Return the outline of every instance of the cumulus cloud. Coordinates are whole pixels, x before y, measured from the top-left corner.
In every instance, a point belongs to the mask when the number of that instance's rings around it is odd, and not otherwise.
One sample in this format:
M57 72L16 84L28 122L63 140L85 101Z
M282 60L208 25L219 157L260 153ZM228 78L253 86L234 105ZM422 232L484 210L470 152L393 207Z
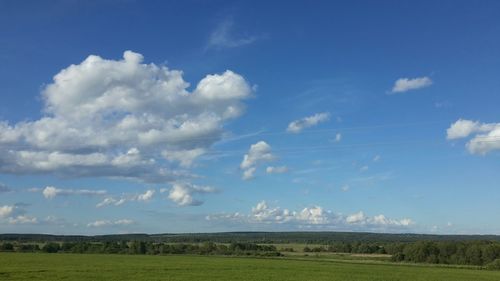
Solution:
M251 145L249 150L247 154L245 154L241 163L239 167L243 170L243 174L242 179L247 180L253 178L256 170L256 166L261 163L271 161L275 159L275 156L271 152L271 146L264 141L260 141Z
M311 116L305 117L301 119L293 121L288 125L287 130L288 132L293 133L299 133L304 129L318 125L318 124L326 121L330 119L330 114L326 112L322 113L318 113Z
M107 206L119 206L124 204L128 202L132 202L137 201L142 202L146 202L150 201L153 197L156 191L153 189L151 189L142 194L127 194L123 195L120 197L115 197L111 196L105 198L95 206L99 208Z
M38 221L36 217L29 216L25 214L27 212L22 208L22 204L16 204L14 205L8 205L0 206L0 219L6 219L9 224L34 224L38 223Z
M366 215L362 212L346 215L339 214L325 209L319 206L306 207L299 211L294 211L277 207L269 207L266 201L262 201L252 208L249 214L236 213L230 214L219 214L207 216L205 219L215 221L229 221L239 223L287 224L302 227L314 226L321 229L365 229L369 230L378 229L380 230L392 228L407 228L415 223L409 218L395 219L388 218L382 214L371 217Z
M250 44L257 40L257 36L249 36L237 37L234 33L234 23L232 19L228 19L221 22L210 35L207 48L221 49L238 47Z
M206 75L195 87L193 91L188 91L189 84L183 79L181 71L171 70L164 66L143 63L143 55L126 50L121 60L107 60L93 54L80 63L72 65L60 71L42 91L43 117L37 120L11 124L0 121L0 173L31 174L45 173L76 177L104 177L133 179L146 182L165 183L191 178L191 173L185 169L222 137L225 123L241 115L244 110L243 100L251 96L252 89L243 77L229 70L219 74Z
M213 193L217 191L215 188L207 186L201 186L189 183L185 183L177 182L179 183L174 183L172 187L169 191L168 198L180 206L196 206L204 203L199 199L194 198L194 196L200 194Z
M82 195L87 196L99 196L107 194L107 190L96 190L80 189L74 190L76 189L61 189L51 186L46 186L42 191L43 196L47 199L52 199L58 196Z
M431 79L427 77L421 77L417 78L401 78L396 81L392 89L391 93L402 93L407 91L414 90L430 86L433 83Z
M266 169L266 173L271 174L280 174L288 172L288 167L284 166L268 166Z
M465 138L472 136L472 138L467 142L466 147L471 154L477 154L484 155L495 150L500 150L500 123L481 123L478 121L459 119L447 129L447 140L453 140Z
M132 220L128 219L121 219L117 220L113 220L115 221L109 220L98 220L87 224L87 227L97 227L116 226L125 226L130 225L136 223Z
M0 218L5 218L10 216L14 211L14 206L5 205L0 207Z

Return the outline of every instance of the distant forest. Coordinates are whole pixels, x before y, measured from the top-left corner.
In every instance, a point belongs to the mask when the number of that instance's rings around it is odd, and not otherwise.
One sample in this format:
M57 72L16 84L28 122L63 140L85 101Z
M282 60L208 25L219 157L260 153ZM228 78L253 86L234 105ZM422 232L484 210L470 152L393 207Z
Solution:
M288 243L311 244L328 244L336 242L406 242L429 241L496 241L500 242L500 236L496 235L439 235L417 234L393 234L361 232L225 232L221 233L197 233L175 234L128 234L106 235L87 236L65 235L27 234L0 234L0 241L37 241L41 242L54 241L62 242L66 241L71 242L83 241L92 242L134 241L176 243L198 243L205 242L226 243L241 242L245 243L274 244Z
M138 234L91 236L67 236L32 234L0 234L0 251L9 252L83 253L136 254L160 255L165 254L229 255L274 256L283 256L282 252L293 252L295 248L284 245L280 248L273 244L306 244L303 250L304 254L311 254L324 252L339 253L388 254L393 262L401 262L470 265L485 266L492 269L500 269L500 236L464 235L431 235L409 234L393 234L332 232L234 232L233 233L177 234L160 234L156 235Z

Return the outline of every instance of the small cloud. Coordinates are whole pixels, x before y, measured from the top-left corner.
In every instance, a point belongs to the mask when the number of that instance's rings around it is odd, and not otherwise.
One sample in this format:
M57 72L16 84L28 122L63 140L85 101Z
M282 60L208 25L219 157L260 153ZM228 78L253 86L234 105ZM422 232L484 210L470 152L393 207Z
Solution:
M243 159L240 165L240 167L243 171L242 179L247 180L252 179L256 171L256 167L259 163L272 161L276 158L271 152L271 146L264 141L260 141L250 146L248 153L244 155Z
M366 164L364 167L363 165L360 169L361 172L364 172L368 170L369 168Z
M397 93L401 93L426 87L430 86L433 83L431 79L427 77L420 77L418 78L401 78L396 81L392 89L391 93L393 94Z
M136 223L132 220L128 219L120 219L118 220L113 221L109 220L98 220L87 224L87 227L96 227L115 226L125 226L130 225Z
M198 206L203 204L204 202L198 199L193 198L197 194L214 193L218 191L214 188L209 186L201 186L189 183L178 183L174 183L172 187L169 192L168 198L175 203L180 206Z
M275 166L277 167L272 166L268 166L266 169L266 173L271 174L280 174L288 172L288 167L284 166Z
M381 158L381 156L379 155L377 155L373 157L372 161L374 162L378 162Z
M318 125L318 124L329 120L330 116L330 113L326 112L322 112L324 113L318 113L311 116L305 117L301 119L292 121L288 126L287 128L287 132L294 133L299 133L304 129Z
M346 192L350 190L350 186L346 184L342 186L341 189L343 192Z

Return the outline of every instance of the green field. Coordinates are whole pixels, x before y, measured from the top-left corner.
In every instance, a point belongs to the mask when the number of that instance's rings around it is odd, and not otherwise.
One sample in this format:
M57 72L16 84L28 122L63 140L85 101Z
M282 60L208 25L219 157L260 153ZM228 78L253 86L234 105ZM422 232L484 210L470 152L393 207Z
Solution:
M375 262L327 260L310 258L305 260L298 260L286 258L278 259L224 257L204 256L163 256L64 254L52 254L0 253L0 280L311 280L315 281L326 280L346 280L353 281L372 280L389 281L393 280L452 281L461 281L500 280L500 272L472 269L415 265L405 265Z

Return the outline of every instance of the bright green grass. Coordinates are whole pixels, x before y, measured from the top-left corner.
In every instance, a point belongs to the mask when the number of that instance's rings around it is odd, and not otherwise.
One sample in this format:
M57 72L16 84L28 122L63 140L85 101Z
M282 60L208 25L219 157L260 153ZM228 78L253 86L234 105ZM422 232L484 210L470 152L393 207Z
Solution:
M187 280L232 280L304 280L319 281L323 280L356 281L372 280L387 281L398 280L447 281L463 281L500 280L500 272L481 270L423 266L402 265L383 263L376 264L342 261L276 259L238 258L232 257L186 256L146 256L116 255L56 254L42 254L0 253L0 280Z

